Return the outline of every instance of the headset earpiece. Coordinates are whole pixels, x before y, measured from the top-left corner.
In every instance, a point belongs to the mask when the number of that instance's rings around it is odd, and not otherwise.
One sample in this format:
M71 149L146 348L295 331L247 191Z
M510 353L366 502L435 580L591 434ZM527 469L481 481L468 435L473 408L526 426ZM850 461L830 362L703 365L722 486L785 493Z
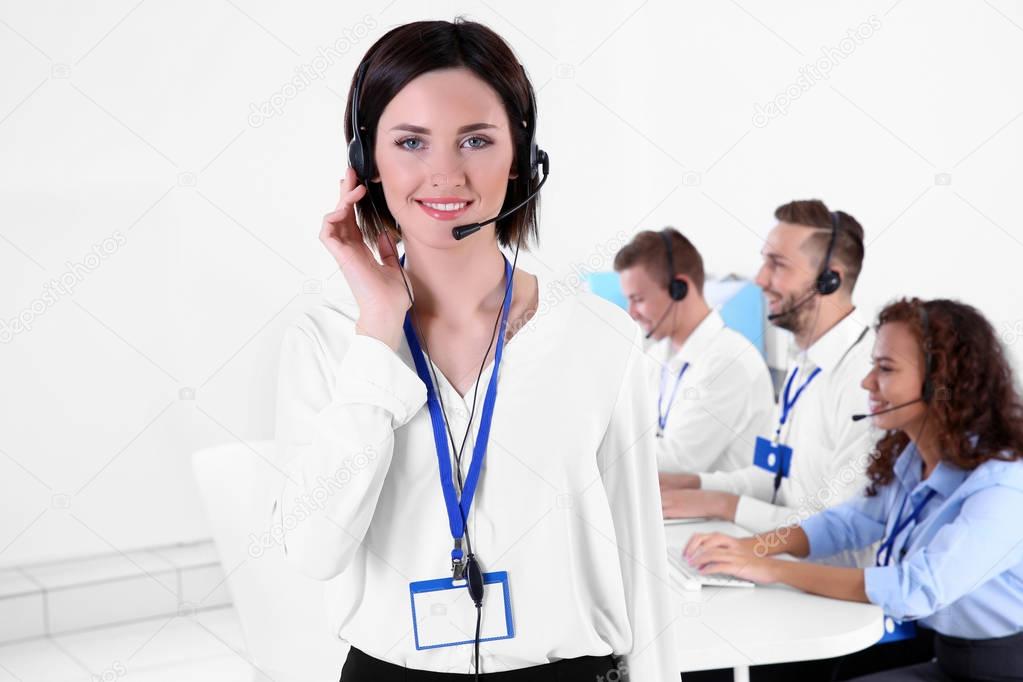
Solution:
M365 170L366 166L366 161L362 144L359 140L353 139L349 142L348 149L348 156L349 164L354 170L360 182L365 182L367 174Z
M688 292L688 283L684 280L676 279L676 274L674 265L673 254L670 236L667 228L659 232L664 242L668 268L668 289L669 295L673 301L680 301L684 299Z
M350 117L351 127L351 134L348 146L348 158L349 164L355 172L359 180L368 187L368 181L376 174L371 151L367 147L360 128L358 115L361 96L362 85L366 69L366 62L364 61L359 68L353 88Z
M526 149L520 151L519 158L525 160L528 165L524 170L531 181L538 178L540 168L543 167L545 176L549 168L549 161L547 153L539 148L536 139L537 117L537 107L532 87L528 85L528 76L526 76L527 88L529 96L529 110L524 121L528 128L529 136ZM520 65L523 71L525 77L525 67Z
M686 296L688 292L688 286L687 282L683 280L673 279L669 286L669 295L671 296L672 300L679 301L683 300Z
M840 273L835 270L831 267L831 262L833 253L836 243L839 230L839 217L837 212L830 212L831 223L832 229L821 272L816 279L815 286L817 293L821 295L829 295L834 293L841 288L842 281Z

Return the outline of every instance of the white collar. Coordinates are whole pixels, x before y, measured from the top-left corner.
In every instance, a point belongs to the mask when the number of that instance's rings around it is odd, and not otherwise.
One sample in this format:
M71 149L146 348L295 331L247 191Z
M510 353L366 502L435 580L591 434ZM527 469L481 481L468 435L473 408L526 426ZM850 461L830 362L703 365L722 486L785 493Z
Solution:
M725 328L725 323L717 309L711 309L704 319L697 325L683 343L679 350L668 358L666 364L669 368L680 368L684 362L693 363L699 361L711 346L718 333ZM665 351L667 355L673 349L671 338L667 336L665 340L667 344Z
M855 308L826 332L804 352L810 364L825 371L831 371L838 365L851 348L863 338L869 328L855 318ZM790 349L790 360L794 361L803 355L803 351L794 344Z

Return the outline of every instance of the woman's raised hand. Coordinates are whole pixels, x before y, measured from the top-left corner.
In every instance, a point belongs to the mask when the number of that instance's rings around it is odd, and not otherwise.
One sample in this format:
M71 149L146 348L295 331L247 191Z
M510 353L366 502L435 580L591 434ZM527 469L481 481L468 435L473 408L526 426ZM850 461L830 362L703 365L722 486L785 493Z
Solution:
M359 306L357 333L373 336L397 350L401 340L404 316L411 304L395 249L385 233L379 234L377 246L382 262L378 263L364 239L355 219L355 205L367 192L366 186L358 183L354 169L348 168L340 187L340 198L334 210L324 216L319 238L338 264Z

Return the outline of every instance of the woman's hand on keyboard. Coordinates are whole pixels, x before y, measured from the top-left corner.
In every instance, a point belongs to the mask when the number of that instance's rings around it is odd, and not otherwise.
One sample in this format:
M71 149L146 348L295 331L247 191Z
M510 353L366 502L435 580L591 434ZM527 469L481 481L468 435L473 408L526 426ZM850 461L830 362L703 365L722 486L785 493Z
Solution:
M683 558L703 574L724 574L759 584L776 582L778 579L776 570L779 560L758 557L755 552L752 538L735 538L722 534L695 534L686 549ZM699 540L697 548L691 552L693 542Z
M697 533L693 534L683 552L683 558L689 562L697 553L713 549L725 549L754 556L756 547L755 538L738 538L722 533L716 532L712 533Z

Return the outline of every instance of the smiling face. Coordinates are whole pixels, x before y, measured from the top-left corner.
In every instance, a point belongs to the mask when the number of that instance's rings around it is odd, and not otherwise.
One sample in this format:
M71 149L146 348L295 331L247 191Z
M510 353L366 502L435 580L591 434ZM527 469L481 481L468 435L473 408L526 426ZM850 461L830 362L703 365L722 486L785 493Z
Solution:
M924 356L919 342L905 322L887 322L879 328L874 347L873 366L860 385L869 392L869 412L876 412L921 398L924 379ZM924 417L927 407L925 403L919 402L872 418L873 424L882 430L911 430Z
M769 232L762 251L763 263L754 281L763 291L768 303L770 314L790 311L771 321L775 326L797 333L808 327L812 320L814 305L810 303L796 307L810 296L821 265L806 247L806 242L814 235L814 230L801 226L781 222Z
M642 327L644 332L649 333L656 325L672 302L665 283L653 279L644 265L636 265L619 271L620 286L628 301L628 313ZM654 332L651 338L659 340L670 334L671 330L669 325L663 325Z
M513 172L514 148L507 111L495 90L465 67L429 71L406 84L385 107L378 122L375 146L375 159L388 208L407 239L438 248L457 245L451 233L453 227L491 218L500 212Z

